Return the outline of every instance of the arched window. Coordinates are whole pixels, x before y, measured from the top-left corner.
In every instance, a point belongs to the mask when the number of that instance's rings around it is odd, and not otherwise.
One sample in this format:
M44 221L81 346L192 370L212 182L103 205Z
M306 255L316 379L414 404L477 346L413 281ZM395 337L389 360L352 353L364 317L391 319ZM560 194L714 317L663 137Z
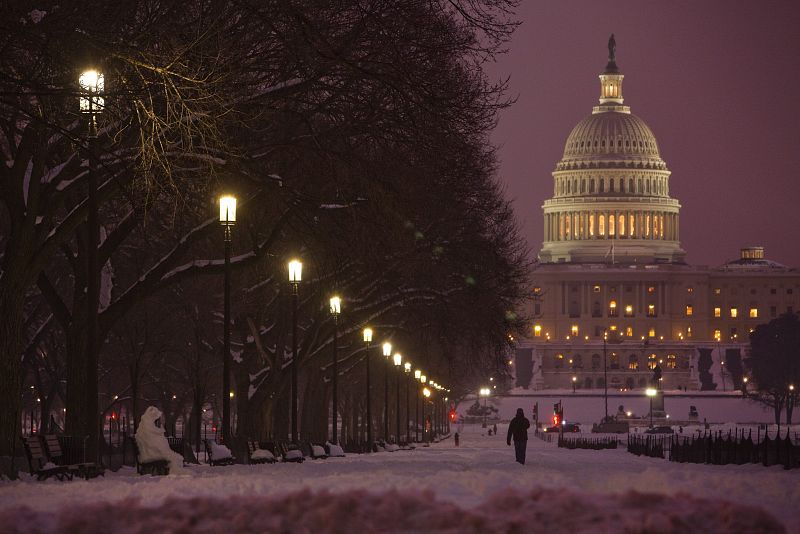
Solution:
M591 358L591 364L592 370L597 370L601 368L601 358L599 354L593 354Z
M651 353L648 357L648 367L651 371L652 370L656 367L657 363L657 356L655 353Z
M634 222L635 218L633 214L630 214L629 217L629 227L628 225L629 231L629 236L632 237L634 236Z
M580 192L583 193L585 192L586 188L586 180L582 178L581 183Z
M565 233L566 239L570 239L571 235L571 216L568 214L566 214L565 219Z
M612 369L619 369L619 356L616 352L612 352L609 357L609 368Z
M614 192L615 190L614 181L613 177L612 179L609 179L609 192Z
M629 355L628 369L633 370L638 370L639 364L638 356L634 354Z
M560 353L559 353L554 356L554 364L555 368L562 368L563 366L564 359L564 355Z
M625 233L625 215L621 214L618 217L618 226L619 236L624 237Z
M590 237L594 237L595 233L595 216L593 213L589 213L589 235Z
M638 182L637 192L641 194L643 191L643 189L642 178L640 178L639 177Z
M598 217L598 223L599 235L601 236L605 236L605 215L601 213Z
M614 236L615 234L615 216L611 213L608 217L608 230L609 236Z
M599 183L599 192L601 193L605 192L604 187L604 179L602 178L600 178Z
M667 363L666 365L668 369L675 369L677 366L677 362L676 355L674 354L668 354L667 357Z
M634 192L634 179L632 178L630 178L628 182L628 193L630 193Z
M595 180L592 178L589 183L589 191L590 193L594 193L595 191Z
M649 193L651 192L651 181L648 179L646 182L646 192Z
M582 369L582 357L580 354L576 354L572 359L572 365L573 369Z
M571 191L571 181L567 181L566 188L567 186L567 190L566 191L568 195Z

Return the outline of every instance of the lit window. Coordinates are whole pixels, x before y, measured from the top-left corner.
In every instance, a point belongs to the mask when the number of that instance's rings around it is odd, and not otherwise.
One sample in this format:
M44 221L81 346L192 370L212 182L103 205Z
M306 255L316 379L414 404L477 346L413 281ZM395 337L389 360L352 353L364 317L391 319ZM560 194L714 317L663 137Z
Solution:
M733 318L737 318L738 316L738 308L734 307L731 307L730 310L730 317Z
M632 317L633 315L633 306L631 305L626 305L625 308L625 316L628 317Z
M579 334L579 329L577 325L572 325L571 328L571 335L576 336Z
M714 288L714 294L716 295L720 295L721 293L721 289L719 288Z
M589 234L592 238L595 234L595 218L594 214L590 214L589 217ZM591 188L591 192L593 192L593 186ZM592 183L593 184L593 180Z
M609 328L610 331L615 331L617 330L617 326L615 325L611 325Z
M618 225L619 235L623 237L624 237L625 233L625 215L621 214L618 217Z
M564 355L559 353L555 355L555 367L560 369L563 365Z
M655 289L655 287L653 286L648 286L647 291L649 293L654 293Z
M693 287L688 287L687 289L687 293L693 293Z
M653 304L648 304L648 308L647 315L650 317L655 317L656 315L655 305Z
M721 317L721 308L719 307L715 307L714 310L714 317L719 318Z
M600 291L600 286L598 285L594 285L593 290L595 293L599 293Z
M656 333L654 328L650 328L648 332L648 336L651 337L651 338L656 336Z
M686 305L686 309L685 313L687 317L689 317L693 315L693 306L691 305Z
M612 214L608 216L608 232L610 236L614 236L615 234L615 216ZM611 183L613 184L613 180Z
M533 289L534 294L538 295L541 294L541 287L535 286Z
M633 331L632 327L628 326L626 329L626 335L629 337L633 337Z
M638 368L638 357L635 355L630 355L629 358L628 368L631 370L637 370Z
M656 367L657 363L657 355L653 353L651 353L648 357L648 368L652 370Z
M688 327L687 328L687 337L692 337L692 327L690 326Z
M667 368L671 369L675 369L677 366L676 355L674 354L668 354L667 357L667 365L666 363Z
M535 337L541 337L542 329L543 328L539 325L535 325L534 328L534 333Z
M716 341L720 341L721 337L721 330L717 329L715 330L714 331L714 338Z
M617 305L616 301L612 300L609 304L609 316L612 317L616 317L617 315Z
M749 313L749 317L752 318L758 318L758 309L756 308L750 308Z
M635 218L633 214L632 213L629 217L629 236L632 237L634 236L634 224Z

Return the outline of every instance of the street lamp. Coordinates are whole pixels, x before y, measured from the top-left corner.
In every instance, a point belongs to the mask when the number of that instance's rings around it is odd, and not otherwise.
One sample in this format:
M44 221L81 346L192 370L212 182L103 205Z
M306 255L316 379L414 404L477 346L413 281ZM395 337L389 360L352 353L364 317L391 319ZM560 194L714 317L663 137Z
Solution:
M237 202L235 197L230 195L224 195L219 198L219 220L224 230L224 327L223 340L224 344L223 353L223 392L230 392L231 353L230 344L230 268L231 246L231 230L236 221L236 208ZM222 398L222 420L223 442L230 447L230 396L223 393Z
M406 416L405 420L406 432L406 443L410 445L410 427L409 423L410 415L410 386L411 370L412 364L407 361L404 365L404 371L406 375Z
M645 392L648 397L649 397L650 401L650 427L653 428L653 399L657 394L657 390L654 388L647 388Z
M382 347L384 358L385 356L385 374L384 403L384 441L388 443L388 411L389 371L389 359L392 353L392 346L390 342L385 342Z
M368 327L363 329L363 339L366 345L366 397L367 419L367 431L368 451L372 452L373 443L372 432L371 398L370 375L370 345L372 340L373 332L371 328Z
M99 275L97 249L99 245L98 203L97 196L97 132L96 117L104 107L104 75L97 70L91 69L81 73L78 80L80 92L79 103L80 111L88 117L87 145L88 173L87 172L88 200L87 227L88 232L86 292L87 300L86 349L87 353L86 370L86 413L93 414L88 419L94 422L84 430L88 433L91 453L99 453L99 421L95 415L99 413L98 402L97 369L98 363L97 319L99 298Z
M297 333L298 290L298 286L302 279L302 262L296 259L294 259L288 262L288 278L292 288L292 353L291 376L291 388L292 392L291 405L291 423L292 441L298 443L298 396L297 373L298 360L297 351L298 346Z
M572 381L572 385L573 393L577 392L576 391L577 376L572 376L571 381Z
M484 416L482 428L486 428L487 425L486 420L487 415L486 410L486 398L491 394L491 390L488 388L481 388L479 392L480 396L483 397L483 403L484 411L483 409Z
M424 399L430 398L431 391L425 386L422 391ZM427 443L429 437L426 435L427 425L423 430L423 441ZM423 423L425 426L425 403L423 399L422 413L423 419Z
M399 395L400 387L400 378L402 370L402 355L399 353L395 353L393 357L394 366L398 369L396 377L396 432L395 443L399 445L400 437L400 399Z
M415 442L419 442L419 395L415 394ZM414 380L416 381L420 380L421 376L421 370L418 369L414 371Z
M337 296L330 297L330 312L334 320L333 347L332 384L333 391L332 394L332 443L338 444L337 429L337 414L338 392L338 359L337 354L338 332L338 317L341 311L341 298Z
M742 393L743 397L747 397L747 384L749 380L747 376L742 377Z
M615 335L611 340L608 335L609 331L606 329L603 333L603 360L604 370L603 368L604 376L604 407L605 415L603 421L604 422L608 421L609 417L608 412L608 383L607 372L608 368L607 361L607 343L618 343L622 341Z

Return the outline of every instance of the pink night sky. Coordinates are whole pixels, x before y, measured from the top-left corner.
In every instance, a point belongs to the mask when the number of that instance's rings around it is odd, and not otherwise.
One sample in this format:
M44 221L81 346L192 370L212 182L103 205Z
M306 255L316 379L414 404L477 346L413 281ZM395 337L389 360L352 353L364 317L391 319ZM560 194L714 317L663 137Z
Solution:
M564 143L573 126L590 113L599 96L599 76L607 61L607 39L613 31L617 43L616 60L625 78L623 89L626 105L650 126L657 138L661 154L671 171L670 194L681 202L681 242L690 264L715 266L737 257L741 246L764 245L768 258L797 268L800 264L800 1L622 1L608 2L562 0L555 2L524 2L517 15L523 23L514 36L508 53L488 68L491 77L510 77L510 94L519 97L515 105L503 113L491 140L499 146L500 173L534 257L541 247L543 227L541 205L554 189L551 173L563 153Z

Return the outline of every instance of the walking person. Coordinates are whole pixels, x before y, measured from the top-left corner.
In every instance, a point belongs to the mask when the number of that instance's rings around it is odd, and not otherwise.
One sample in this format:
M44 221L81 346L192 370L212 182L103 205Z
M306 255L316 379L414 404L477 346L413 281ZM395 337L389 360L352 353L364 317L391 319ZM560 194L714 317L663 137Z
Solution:
M507 444L509 447L513 436L516 459L517 462L524 465L525 461L528 436L526 431L530 426L529 420L524 417L524 412L522 408L518 408L514 417L509 424L507 436Z

